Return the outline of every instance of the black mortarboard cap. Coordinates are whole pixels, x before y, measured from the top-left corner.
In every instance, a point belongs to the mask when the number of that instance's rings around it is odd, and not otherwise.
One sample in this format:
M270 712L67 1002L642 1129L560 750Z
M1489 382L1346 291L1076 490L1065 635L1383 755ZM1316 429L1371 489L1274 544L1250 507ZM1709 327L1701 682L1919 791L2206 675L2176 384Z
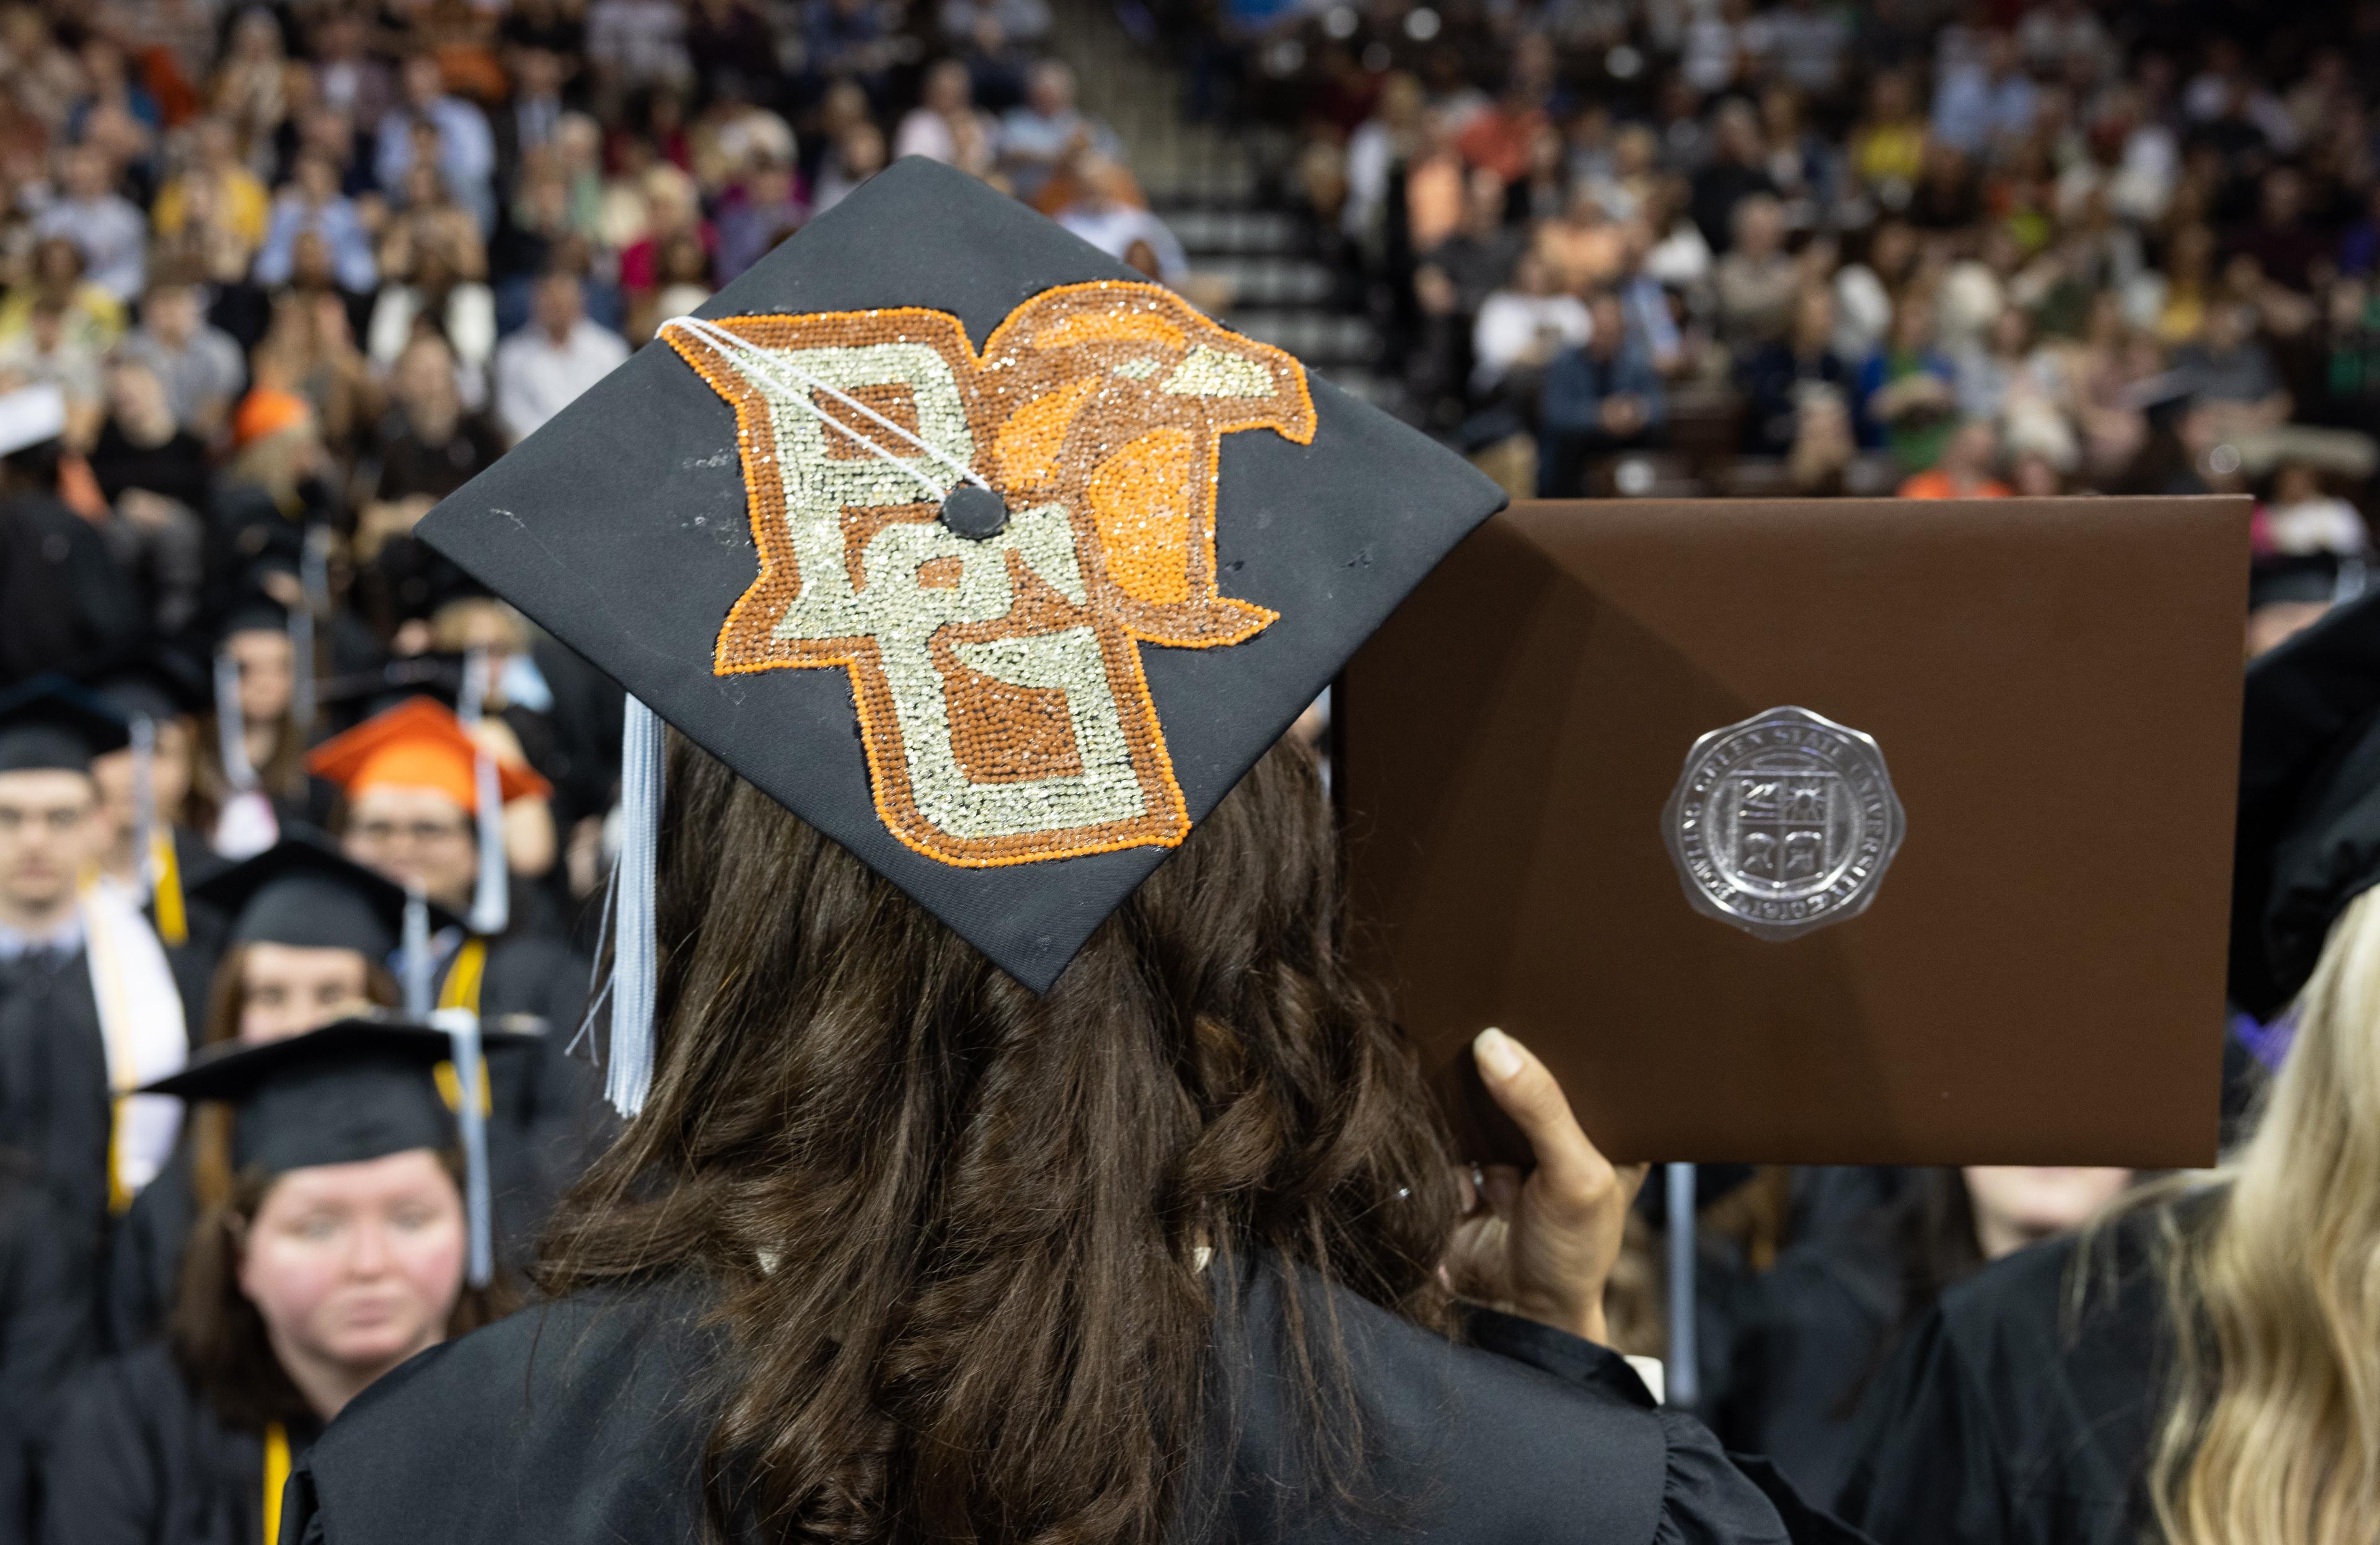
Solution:
M256 856L222 870L190 888L190 895L232 918L229 943L268 943L300 947L354 949L375 962L385 962L400 946L407 892L385 878L347 859L316 837L291 834ZM431 928L452 925L455 918L432 906Z
M2249 585L2251 608L2285 603L2334 603L2351 600L2365 589L2367 569L2362 560L2325 553L2303 554L2268 554L2258 557L2252 566Z
M364 1162L415 1149L445 1150L456 1141L456 1123L435 1082L433 1068L452 1056L451 1038L442 1030L401 1022L357 1017L285 1039L252 1045L235 1042L201 1055L184 1070L147 1086L145 1092L231 1103L237 1110L233 1158L237 1168L259 1167L270 1175L319 1165Z
M112 650L86 663L74 674L89 689L125 717L141 716L160 720L200 712L212 703L212 684L206 670L186 651L167 641L150 639Z
M2312 974L2331 924L2350 901L2380 881L2380 592L2371 592L2334 611L2254 662L2248 669L2243 702L2242 755L2235 859L2228 992L2237 1005L2263 1018L2289 1004Z
M128 742L129 731L126 720L103 700L62 675L50 674L28 681L0 695L0 772L64 771L88 772L94 757L123 748Z
M272 1175L317 1165L364 1162L416 1149L446 1150L457 1142L458 1124L433 1070L453 1057L454 1040L447 1030L389 1014L354 1016L295 1036L255 1044L230 1042L202 1052L181 1071L148 1085L141 1092L227 1102L236 1109L233 1162L240 1170L255 1165ZM535 1038L490 1028L480 1032L480 1044L488 1051Z
M607 377L426 517L417 532L684 733L896 883L1028 987L1047 989L1093 931L1206 815L1441 556L1504 502L1499 488L1460 458L959 171L912 157L871 179Z

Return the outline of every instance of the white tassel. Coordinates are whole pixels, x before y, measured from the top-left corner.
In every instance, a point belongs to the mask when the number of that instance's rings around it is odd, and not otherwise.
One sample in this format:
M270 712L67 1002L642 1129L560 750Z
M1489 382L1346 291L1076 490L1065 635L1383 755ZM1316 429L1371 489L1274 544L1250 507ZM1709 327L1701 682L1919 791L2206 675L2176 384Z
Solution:
M1696 1165L1672 1162L1666 1169L1669 1240L1669 1336L1665 1398L1668 1403L1691 1411L1699 1402L1696 1226Z
M133 778L135 878L144 896L152 891L157 882L156 838L157 818L154 776L155 725L147 713L134 714L129 724Z
M657 839L664 782L662 724L651 710L632 695L626 699L623 745L623 836L613 872L610 909L615 921L613 972L610 986L611 1027L606 1096L622 1116L634 1117L641 1109L650 1088L655 1055L653 1016L657 982L657 938L655 916Z
M401 951L403 974L402 986L406 1011L410 1017L426 1018L432 1010L433 995L427 896L417 883L409 883L402 918Z
M492 1201L482 1074L483 1064L480 1016L468 1009L448 1009L430 1015L431 1022L449 1035L458 1093L457 1125L463 1147L468 1238L467 1280L475 1287L487 1287L493 1276Z
M247 753L239 690L239 667L229 652L218 653L214 662L214 697L218 733L218 748L225 779L233 790L243 793L254 789L259 779Z
M310 740L317 712L315 619L310 611L303 604L289 613L286 631L292 652L292 675L291 713L295 732L302 745Z
M475 761L478 809L479 873L468 922L472 931L487 938L504 933L509 923L509 887L500 779L494 759L481 750Z
M479 865L476 887L468 922L473 931L485 937L503 933L509 922L509 888L500 785L497 767L492 756L483 749L477 753L475 763ZM482 723L492 673L487 650L476 647L467 651L458 700L458 719L469 729Z

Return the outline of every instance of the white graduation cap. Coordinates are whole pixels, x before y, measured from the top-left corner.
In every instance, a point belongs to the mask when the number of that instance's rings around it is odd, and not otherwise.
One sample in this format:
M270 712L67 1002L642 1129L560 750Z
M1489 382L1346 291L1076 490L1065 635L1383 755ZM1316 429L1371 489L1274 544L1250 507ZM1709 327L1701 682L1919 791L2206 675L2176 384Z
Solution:
M62 435L66 426L67 412L64 394L56 385L43 383L0 394L0 456L9 455Z

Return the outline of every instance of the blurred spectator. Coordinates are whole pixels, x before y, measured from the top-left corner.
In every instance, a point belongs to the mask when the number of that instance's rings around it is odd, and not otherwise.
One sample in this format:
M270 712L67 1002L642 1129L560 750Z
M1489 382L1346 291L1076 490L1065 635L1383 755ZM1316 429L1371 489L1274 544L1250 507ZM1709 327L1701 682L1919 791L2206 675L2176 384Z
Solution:
M245 367L237 346L226 334L205 320L200 289L183 274L166 273L155 275L140 307L140 324L125 342L124 358L143 364L160 383L166 407L176 423L203 444L214 438L229 405L244 383Z
M794 168L788 164L765 161L728 192L718 220L716 271L722 283L733 280L805 221L808 211L799 198Z
M1995 498L2010 496L2010 489L1993 476L1999 452L1998 436L1988 420L1969 420L1960 423L1949 436L1936 466L1911 477L1900 485L1899 496L1911 499Z
M1020 45L1037 43L1050 31L1052 15L1046 0L943 0L937 16L943 37L955 41L975 37L986 24L995 27L1002 37Z
M1945 70L1937 90L1932 117L1932 133L1940 143L1972 158L2001 140L2020 135L2031 127L2035 114L2036 87L2024 71L2016 39L2006 31L1990 34L1981 56L1961 60Z
M2204 413L2216 434L2231 435L2274 428L2288 420L2292 403L2267 349L2254 337L2254 313L2235 301L2216 304L2207 313L2203 341L2187 344L2174 352L2173 367L2185 383L2192 408Z
M1758 194L1745 198L1732 207L1732 245L1718 261L1713 274L1721 339L1741 355L1750 353L1784 334L1793 299L1803 282L1803 267L1784 250L1785 230L1783 205L1773 195Z
M33 301L25 329L0 340L0 380L11 389L25 385L55 386L64 396L67 413L66 444L71 450L88 449L102 415L99 353L77 336L62 306L53 298L40 296Z
M1667 420L1666 390L1642 340L1627 325L1617 296L1600 290L1589 300L1590 335L1585 344L1557 354L1545 373L1538 420L1544 443L1538 493L1545 497L1571 497L1584 493L1586 465L1598 456L1655 443Z
M800 11L804 49L809 72L818 79L847 79L858 83L872 101L883 95L896 52L887 14L875 0L805 0Z
M127 360L110 367L107 381L107 415L90 456L91 471L107 500L119 505L128 491L140 491L176 502L188 512L205 509L210 471L205 444L176 421L161 380L146 364Z
M587 319L579 279L569 273L552 273L540 279L535 292L531 324L504 341L495 355L493 403L496 419L509 441L527 436L626 358L627 348L620 335Z
M1540 257L1524 253L1515 263L1509 286L1488 294L1478 307L1473 336L1473 386L1475 394L1489 395L1510 383L1533 397L1541 374L1558 354L1590 342L1595 326L1589 308L1574 295L1558 288Z
M2286 462L2276 470L2269 497L2259 503L2252 533L2258 551L2295 555L2326 554L2345 557L2362 557L2371 553L2370 532L2361 514L2350 502L2325 491L2318 471L2305 463Z
M277 194L266 241L255 259L254 276L260 284L270 286L288 283L298 272L301 239L309 237L319 243L334 282L342 288L358 295L371 290L378 272L370 237L353 201L339 191L337 169L322 155L309 152L298 159L292 180Z
M943 58L927 71L920 103L903 117L894 142L893 156L924 155L982 177L991 170L995 156L999 128L990 116L972 104L972 83L964 62Z
M812 213L821 214L885 165L886 146L882 133L872 121L861 116L848 124L834 138L827 157L819 173L812 199Z
M1093 150L1111 160L1122 159L1122 147L1108 127L1082 114L1075 103L1075 76L1066 65L1053 60L1036 66L1028 79L1026 102L1007 111L1000 125L998 153L1001 166L1018 196L1031 202L1060 167L1083 150Z
M1746 402L1744 442L1746 450L1764 456L1790 456L1802 432L1804 406L1815 394L1828 396L1838 405L1847 407L1852 386L1852 372L1833 348L1837 317L1831 293L1823 286L1808 285L1798 291L1792 302L1791 325L1785 335L1767 345L1747 360L1740 380Z
M75 245L93 283L122 302L129 302L142 289L149 224L141 210L115 190L115 172L103 152L89 145L69 148L59 155L60 193L36 218L33 228L38 237L64 237Z
M494 227L495 206L491 179L494 169L494 144L486 117L476 105L447 92L437 57L425 50L405 58L399 79L401 99L379 121L374 154L374 171L379 186L389 190L404 188L407 172L420 153L416 128L427 129L444 190L469 211L483 232Z
M428 509L494 461L504 448L502 438L483 417L468 412L455 386L455 359L443 341L432 334L414 337L397 361L389 380L390 406L374 428L373 444L380 469L359 518L358 547L375 553L391 538L407 535Z
M156 234L170 242L181 237L192 223L196 210L203 208L250 252L264 243L271 212L271 198L261 179L241 160L236 132L226 119L208 115L188 127L186 160L182 170L160 187L149 221Z
M126 307L115 295L85 277L81 250L65 235L42 237L32 249L31 282L14 287L0 307L0 338L13 337L27 326L36 302L47 302L62 314L67 330L79 344L96 352L113 345L124 330Z
M1758 119L1750 105L1737 99L1723 103L1716 115L1711 161L1694 176L1691 213L1696 225L1714 250L1724 250L1735 235L1735 213L1740 201L1755 194L1775 196L1776 183L1762 164L1763 157Z
M1187 262L1182 246L1170 230L1143 205L1129 169L1093 152L1078 156L1070 171L1077 194L1055 213L1060 224L1098 249L1123 262L1136 244L1146 243L1154 261L1154 274L1165 283L1179 286L1187 274Z
M1886 343L1863 364L1854 392L1864 424L1863 443L1888 446L1902 468L1914 471L1930 467L1940 454L1953 424L1955 365L1936 343L1933 303L1919 294L1905 295L1896 310Z

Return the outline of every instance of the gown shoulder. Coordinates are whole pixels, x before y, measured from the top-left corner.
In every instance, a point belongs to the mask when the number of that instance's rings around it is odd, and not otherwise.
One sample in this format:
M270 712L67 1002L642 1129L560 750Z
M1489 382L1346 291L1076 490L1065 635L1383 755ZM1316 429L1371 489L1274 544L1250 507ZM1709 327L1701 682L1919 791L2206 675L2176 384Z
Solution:
M710 1414L699 1396L718 1345L698 1322L710 1297L695 1282L669 1281L625 1289L588 1292L538 1305L409 1360L358 1396L296 1466L284 1515L283 1541L445 1540L655 1541L689 1539L701 1510L697 1476Z
M1860 1456L1840 1500L1844 1515L1883 1539L1924 1539L1949 1545L2125 1545L2143 1537L2149 1516L2142 1483L2171 1338L2155 1245L2173 1214L2163 1208L2134 1210L2089 1236L2051 1241L2006 1258L1949 1291L1894 1355L1860 1412Z
M1348 1542L1377 1537L1384 1508L1402 1533L1479 1545L1566 1538L1600 1545L1782 1545L1791 1536L1778 1508L1692 1417L1657 1406L1617 1355L1532 1322L1477 1313L1466 1343L1429 1332L1341 1289L1330 1307L1347 1353L1366 1433L1365 1503L1355 1513L1293 1501L1317 1494L1303 1474L1283 1356L1280 1275L1261 1269L1218 1317L1218 1383L1230 1416L1208 1439L1217 1482L1192 1488L1180 1537L1226 1541ZM283 1545L369 1545L405 1540L674 1541L694 1538L701 1518L700 1456L716 1407L706 1394L723 1342L701 1322L710 1296L698 1283L674 1282L566 1297L419 1356L360 1396L297 1466L285 1515Z

